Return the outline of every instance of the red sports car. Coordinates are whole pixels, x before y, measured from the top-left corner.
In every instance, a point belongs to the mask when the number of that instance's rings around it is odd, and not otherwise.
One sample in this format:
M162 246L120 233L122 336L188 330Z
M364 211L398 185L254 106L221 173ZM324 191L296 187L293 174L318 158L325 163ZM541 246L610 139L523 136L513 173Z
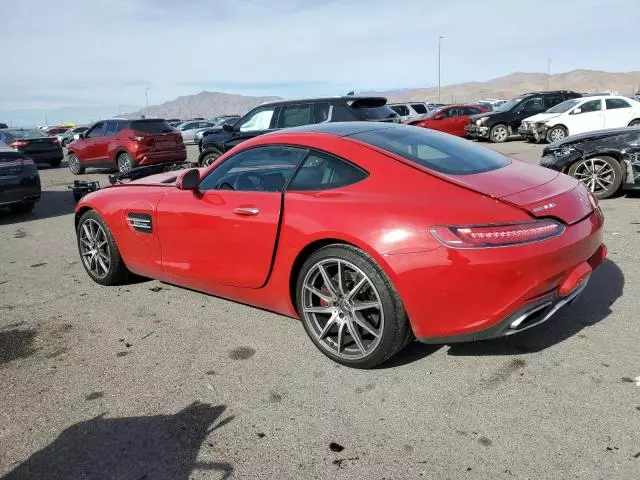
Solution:
M406 124L440 131L462 137L466 136L464 128L469 122L469 116L489 111L486 107L475 105L449 105L431 111L423 117L405 122Z
M260 136L240 144L207 168L157 174L90 193L77 206L75 219L80 256L91 279L106 286L121 282L131 272L300 318L311 340L325 355L346 366L368 368L384 362L415 338L431 344L485 339L514 334L545 321L583 290L593 269L601 263L607 253L602 241L603 216L596 200L579 181L558 172L514 160L468 141L422 128L391 124L352 122L311 125Z

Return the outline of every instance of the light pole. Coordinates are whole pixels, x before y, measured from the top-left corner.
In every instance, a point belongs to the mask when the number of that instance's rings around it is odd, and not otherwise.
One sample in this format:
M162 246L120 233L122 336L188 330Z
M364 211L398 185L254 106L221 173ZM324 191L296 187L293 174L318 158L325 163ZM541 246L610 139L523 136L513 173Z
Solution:
M548 64L547 81L547 90L550 90L550 76L551 62L551 58L548 59Z
M444 38L443 34L438 37L438 103L441 103L441 42Z
M146 106L146 117L150 116L149 115L149 104L148 91L151 89L148 87L145 88Z

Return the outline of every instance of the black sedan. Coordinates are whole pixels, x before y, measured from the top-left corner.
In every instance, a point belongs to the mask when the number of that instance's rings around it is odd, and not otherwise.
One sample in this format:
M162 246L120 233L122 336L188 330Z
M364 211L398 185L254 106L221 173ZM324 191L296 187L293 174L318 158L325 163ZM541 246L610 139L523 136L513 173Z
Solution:
M596 197L601 199L609 197L621 189L640 189L640 127L628 127L618 129L602 130L571 136L549 145L544 149L541 165L572 176L586 184Z
M39 174L36 165L30 158L0 142L0 207L9 207L13 213L25 213L31 211L34 207L35 203L40 200L41 194L41 186Z
M37 129L15 129L4 129L0 130L0 141L30 158L37 163L47 163L52 167L59 167L63 158L63 150L57 138L49 136Z

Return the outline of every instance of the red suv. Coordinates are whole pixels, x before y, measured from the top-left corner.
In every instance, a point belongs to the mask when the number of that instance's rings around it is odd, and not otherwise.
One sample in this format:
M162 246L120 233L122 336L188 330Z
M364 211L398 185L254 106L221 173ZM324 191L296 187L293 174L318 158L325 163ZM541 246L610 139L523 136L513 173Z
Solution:
M184 162L187 157L186 148L180 133L172 127L163 119L138 119L134 120L120 119L112 119L98 122L83 133L79 134L79 138L68 145L68 165L73 174L83 174L86 167L105 168L116 168L121 172L125 172L137 166L141 166L160 163Z

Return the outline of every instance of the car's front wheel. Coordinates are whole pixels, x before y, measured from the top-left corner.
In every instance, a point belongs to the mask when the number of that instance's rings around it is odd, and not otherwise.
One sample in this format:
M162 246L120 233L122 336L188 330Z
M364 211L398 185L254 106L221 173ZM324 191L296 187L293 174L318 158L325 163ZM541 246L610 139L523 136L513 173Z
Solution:
M640 119L635 119L631 121L628 126L631 127L635 127L640 126Z
M557 141L562 140L567 136L567 131L564 127L560 126L556 126L549 129L546 136L547 143L552 143Z
M354 247L346 245L329 245L314 252L304 263L297 280L296 295L297 305L305 330L314 344L327 356L338 363L355 368L373 368L386 361L404 347L413 336L404 308L397 292L383 271L369 255Z
M75 153L71 153L70 155L69 153L67 160L68 166L72 174L77 175L83 174L85 172L85 168L81 166L80 162L76 154Z
M93 210L89 210L81 216L76 230L78 247L83 266L91 278L97 283L108 286L120 283L127 277L128 271L120 254L115 241L107 225L99 214Z
M507 126L502 124L497 124L491 128L490 133L490 140L495 143L502 143L507 140L509 136L509 132Z
M208 153L203 157L200 163L200 166L205 167L210 165L214 163L222 154L222 153L216 150Z
M604 199L609 197L616 193L620 187L622 182L622 169L619 162L615 159L607 156L601 156L580 160L571 165L568 172L569 175L583 182L598 199Z

